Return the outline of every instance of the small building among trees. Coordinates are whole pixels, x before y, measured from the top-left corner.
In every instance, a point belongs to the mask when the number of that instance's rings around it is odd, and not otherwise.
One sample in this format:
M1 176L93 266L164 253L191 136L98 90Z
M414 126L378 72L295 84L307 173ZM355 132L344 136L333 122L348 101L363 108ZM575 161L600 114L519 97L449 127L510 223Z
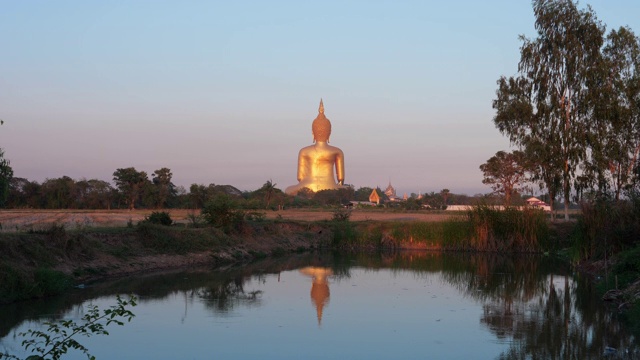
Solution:
M545 211L551 211L551 206L543 201L535 197L531 197L526 200L526 204L531 207L541 209Z

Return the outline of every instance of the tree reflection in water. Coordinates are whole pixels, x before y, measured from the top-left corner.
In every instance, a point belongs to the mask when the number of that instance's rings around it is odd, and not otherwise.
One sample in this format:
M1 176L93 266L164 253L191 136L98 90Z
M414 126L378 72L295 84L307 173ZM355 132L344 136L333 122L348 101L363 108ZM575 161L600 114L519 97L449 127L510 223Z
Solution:
M239 305L250 307L251 306L260 306L260 296L263 292L258 290L245 292L244 287L244 277L240 276L233 277L201 289L196 290L196 295L203 300L206 307L212 310L217 314L227 314L235 307Z
M458 289L462 295L483 304L483 314L480 320L499 340L509 344L509 349L500 355L499 359L599 359L603 358L640 359L640 349L634 336L623 326L616 313L608 310L596 295L592 280L573 273L567 264L547 257L533 256L506 256L495 254L450 254L434 252L410 252L395 254L382 254L378 256L362 255L355 256L356 261L350 260L371 269L384 269L411 270L418 276L441 272L443 280ZM340 257L336 262L339 267L350 261ZM348 271L341 267L343 273Z

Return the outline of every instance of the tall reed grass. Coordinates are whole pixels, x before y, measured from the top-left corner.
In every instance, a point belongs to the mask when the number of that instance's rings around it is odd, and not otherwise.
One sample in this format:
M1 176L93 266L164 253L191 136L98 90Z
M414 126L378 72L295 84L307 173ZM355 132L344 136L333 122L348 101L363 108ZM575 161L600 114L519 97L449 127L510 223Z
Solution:
M579 218L572 235L574 260L602 259L613 254L633 248L640 244L640 197L632 195L629 199L618 201L605 197L599 198L592 202L582 204L582 214Z
M485 205L478 205L468 212L467 216L472 230L470 241L471 248L481 251L514 252L538 252L549 242L549 231L546 216L542 210L530 208L519 209L515 208L508 208L501 210Z
M438 222L385 222L365 223L335 222L333 244L335 248L419 248L437 250L470 251L503 252L539 252L549 247L549 231L546 217L543 211L534 209L520 209L511 208L500 210L487 206L477 206L465 215Z

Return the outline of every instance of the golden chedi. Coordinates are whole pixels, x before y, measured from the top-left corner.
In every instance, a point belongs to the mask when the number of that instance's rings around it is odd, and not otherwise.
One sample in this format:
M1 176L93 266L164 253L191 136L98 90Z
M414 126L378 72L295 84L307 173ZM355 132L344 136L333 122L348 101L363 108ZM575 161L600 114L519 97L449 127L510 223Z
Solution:
M286 188L285 192L290 195L295 195L302 189L306 187L315 192L322 190L333 190L343 188L344 180L344 154L339 148L329 145L329 140L331 132L331 124L324 114L324 107L321 99L318 115L312 124L312 131L314 144L303 148L299 151L297 176L298 184Z

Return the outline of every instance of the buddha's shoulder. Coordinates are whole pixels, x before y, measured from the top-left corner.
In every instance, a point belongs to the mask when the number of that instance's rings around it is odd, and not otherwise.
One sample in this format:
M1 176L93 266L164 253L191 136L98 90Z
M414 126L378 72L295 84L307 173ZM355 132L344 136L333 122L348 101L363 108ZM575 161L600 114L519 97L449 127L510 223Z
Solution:
M300 149L300 153L302 153L311 151L315 149L315 145L309 145L311 146L302 147L304 148Z
M319 146L315 144L313 145L307 146L301 149L300 152L301 154L313 152L315 153L319 150L325 152L342 153L342 150L340 148L326 144L322 146Z

